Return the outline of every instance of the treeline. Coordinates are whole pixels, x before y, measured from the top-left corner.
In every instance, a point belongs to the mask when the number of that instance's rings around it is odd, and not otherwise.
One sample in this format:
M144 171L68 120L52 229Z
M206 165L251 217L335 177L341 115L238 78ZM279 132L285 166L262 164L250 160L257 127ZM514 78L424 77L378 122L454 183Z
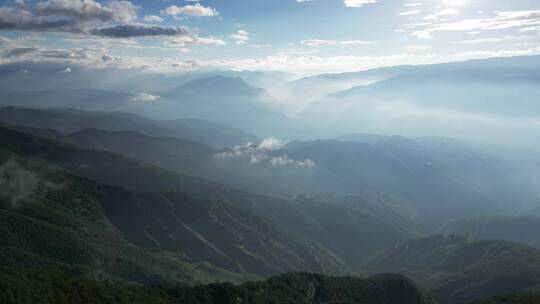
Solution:
M0 303L7 304L35 303L48 304L110 303L119 304L213 304L217 303L230 304L244 303L257 304L295 304L328 303L397 304L401 303L416 304L428 304L432 302L422 296L412 282L400 276L394 275L384 275L365 280L357 278L338 278L302 273L289 274L263 281L235 285L228 283L218 283L193 287L183 286L168 288L157 286L142 286L130 285L120 282L101 281L71 276L62 271L50 268L30 269L19 267L0 267Z

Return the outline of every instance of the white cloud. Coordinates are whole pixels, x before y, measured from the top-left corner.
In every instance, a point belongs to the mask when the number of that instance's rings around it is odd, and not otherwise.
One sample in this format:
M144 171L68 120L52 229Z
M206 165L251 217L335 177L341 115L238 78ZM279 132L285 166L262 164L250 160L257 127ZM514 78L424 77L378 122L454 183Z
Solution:
M156 101L160 99L160 96L154 95L147 93L141 93L134 96L130 99L130 101L137 102L152 102Z
M128 1L117 1L115 0L107 2L104 4L91 0L51 0L43 2L37 2L34 6L36 13L41 16L68 16L80 20L96 20L109 21L111 20L125 22L129 22L134 21L137 17L136 11L137 7Z
M346 45L363 45L375 43L373 41L357 40L328 40L316 39L312 39L310 40L305 40L301 41L301 44L313 47L325 46Z
M175 17L187 16L202 17L209 17L218 16L219 12L214 8L202 6L200 3L196 3L193 5L180 6L172 5L163 10L161 14L166 14Z
M436 12L435 13L436 16L442 16L453 15L457 15L461 13L461 11L457 9L453 8L447 8L440 10Z
M473 44L492 43L498 43L516 41L522 41L531 39L533 37L527 36L505 36L503 37L498 37L482 38L466 40L456 41L452 43L455 44Z
M427 39L431 38L433 33L437 32L460 31L478 31L499 30L520 27L524 27L540 25L540 10L532 10L528 11L506 11L497 13L495 17L488 18L466 19L454 22L449 22L430 25L428 28L412 33L420 39Z
M188 45L206 45L221 46L226 44L225 41L219 38L213 37L212 36L208 37L203 37L192 35L188 36L182 36L175 38L170 39L165 41L164 44L175 45L185 46Z
M247 43L247 41L249 41L250 37L249 39L250 34L247 31L243 30L238 30L238 31L234 33L229 36L229 37L237 42L235 43L239 45Z
M412 10L408 11L404 11L399 13L399 15L403 16L407 16L414 15L421 13L421 11L419 10Z
M281 140L277 138L271 137L265 139L259 144L259 148L265 150L276 150L282 147L283 144Z
M143 19L144 21L149 22L163 22L164 20L160 16L154 15L145 15Z
M461 52L454 55L455 57L470 58L479 58L502 57L522 56L527 55L540 55L540 47L534 47L536 48L531 48L524 50L481 50Z
M378 3L378 0L344 0L344 2L343 2L346 7L350 7L355 8L363 7L364 5Z
M297 160L284 153L278 154L277 150L282 147L282 141L276 138L271 137L265 139L258 145L249 143L243 146L238 146L231 148L224 149L213 156L219 160L236 159L240 159L251 165L259 164L268 165L275 167L293 166L300 167L313 167L317 164L309 159Z
M316 164L312 160L308 159L303 160L299 161L291 159L288 155L281 155L281 156L270 158L269 161L270 164L275 167L291 166L308 167L314 167Z

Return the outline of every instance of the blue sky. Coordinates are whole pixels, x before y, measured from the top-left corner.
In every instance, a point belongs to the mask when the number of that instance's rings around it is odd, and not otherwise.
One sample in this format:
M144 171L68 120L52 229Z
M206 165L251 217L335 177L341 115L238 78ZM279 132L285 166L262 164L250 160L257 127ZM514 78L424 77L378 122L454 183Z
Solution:
M178 0L130 1L63 0L24 1L22 0L0 2L0 64L21 61L59 61L68 64L93 66L141 67L164 72L173 72L197 69L278 70L303 74L350 71L400 64L421 64L491 57L540 54L540 0L412 0L408 1L394 0L212 0L190 1Z

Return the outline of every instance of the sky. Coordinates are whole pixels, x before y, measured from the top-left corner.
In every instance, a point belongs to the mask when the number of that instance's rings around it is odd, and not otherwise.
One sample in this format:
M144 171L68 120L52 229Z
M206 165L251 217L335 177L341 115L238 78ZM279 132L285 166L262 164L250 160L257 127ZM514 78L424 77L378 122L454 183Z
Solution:
M46 0L0 0L0 64L19 62L60 62L68 64L95 67L142 68L166 73L203 69L268 70L304 74L330 73L363 70L383 66L433 63L492 57L540 54L540 1L536 0L262 0L156 0L149 1Z

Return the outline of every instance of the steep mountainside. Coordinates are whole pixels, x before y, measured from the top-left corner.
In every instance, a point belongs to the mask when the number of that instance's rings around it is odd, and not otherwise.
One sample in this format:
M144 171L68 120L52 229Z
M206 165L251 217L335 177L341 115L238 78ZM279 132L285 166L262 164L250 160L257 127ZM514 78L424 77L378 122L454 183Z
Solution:
M467 234L476 239L489 240L504 240L523 244L535 247L540 248L540 236L533 231L540 231L540 219L535 216L500 216L498 217L484 217L460 220L453 221L441 227L441 232L446 233L454 233Z
M422 218L430 220L432 225L437 225L450 219L459 218L473 214L495 214L501 211L499 202L493 199L487 190L479 188L476 184L461 182L470 178L466 175L454 171L444 163L439 161L415 141L400 137L389 137L371 144L365 143L331 141L293 142L283 148L297 158L308 158L342 182L340 191L347 191L351 192L361 190L379 193L387 193L408 199L414 203ZM336 189L325 189L325 191L336 191Z
M169 120L153 120L137 115L119 112L92 112L76 110L46 109L32 109L8 107L0 109L0 122L24 127L55 130L64 133L78 132L87 129L98 129L110 131L132 131L151 136L169 137L197 142L212 147L242 145L248 142L259 142L260 140L255 136L235 128L202 120L191 119Z
M350 195L324 194L326 195L297 195L291 201L291 206L286 208L278 205L271 205L267 206L278 219L294 231L307 238L319 242L345 260L352 270L359 270L361 264L364 260L380 250L387 248L403 240L423 235L423 226L415 211L408 203L389 196L364 194Z
M118 189L102 198L111 204L103 207L107 216L120 231L133 243L142 247L156 247L174 252L182 251L193 258L218 264L233 271L267 275L296 270L309 270L322 272L342 270L341 262L328 251L317 244L299 236L277 221L263 208L264 204L286 204L286 202L272 200L194 178L182 176L138 162L126 159L111 153L82 150L76 147L2 128L0 134L3 149L24 157L30 157L53 163L75 174L106 184L123 187L134 192ZM146 194L138 191L154 192Z
M73 173L102 183L122 187L133 191L166 192L154 198L149 198L138 203L144 211L146 202L161 210L156 214L167 214L163 208L171 201L180 207L185 200L174 193L179 192L202 203L193 206L207 211L201 211L199 217L208 215L201 228L214 236L205 238L211 239L224 229L211 225L211 219L219 215L233 219L257 216L270 227L274 227L293 238L298 237L298 241L287 240L296 244L303 240L310 249L302 247L305 252L320 251L320 256L329 261L329 267L339 268L340 260L332 257L333 253L345 261L353 268L363 259L376 251L421 233L422 226L415 212L409 204L390 196L365 195L343 196L298 196L291 201L274 199L251 194L225 186L186 176L182 176L110 153L82 149L75 146L33 136L11 129L0 129L0 138L3 143L3 148L23 156L42 159L53 163ZM149 220L140 209L130 209L134 218L140 219L142 223ZM334 219L342 223L338 230L325 216L325 212L335 212ZM159 240L168 233L158 233L151 238L167 243L171 241ZM207 201L220 203L219 207L203 207ZM219 219L223 223L235 224L229 220ZM160 231L165 228L158 226L151 228ZM223 206L230 206L234 211L228 210ZM227 238L215 239L219 243ZM148 227L153 227L154 223L147 223ZM372 238L382 231L378 238ZM266 264L271 258L265 257ZM321 243L326 249L316 245ZM189 204L180 209L189 208ZM136 237L145 239L145 235ZM198 234L205 236L200 230Z
M472 302L469 304L533 304L540 303L540 294L536 293L529 294L525 294L511 295L499 296L488 299L481 300Z
M432 296L440 303L460 303L492 296L538 290L540 286L540 251L530 247L502 241L478 241L459 235L440 235L408 241L395 246L367 261L364 265L364 269L369 273L390 272L401 273L414 279Z

